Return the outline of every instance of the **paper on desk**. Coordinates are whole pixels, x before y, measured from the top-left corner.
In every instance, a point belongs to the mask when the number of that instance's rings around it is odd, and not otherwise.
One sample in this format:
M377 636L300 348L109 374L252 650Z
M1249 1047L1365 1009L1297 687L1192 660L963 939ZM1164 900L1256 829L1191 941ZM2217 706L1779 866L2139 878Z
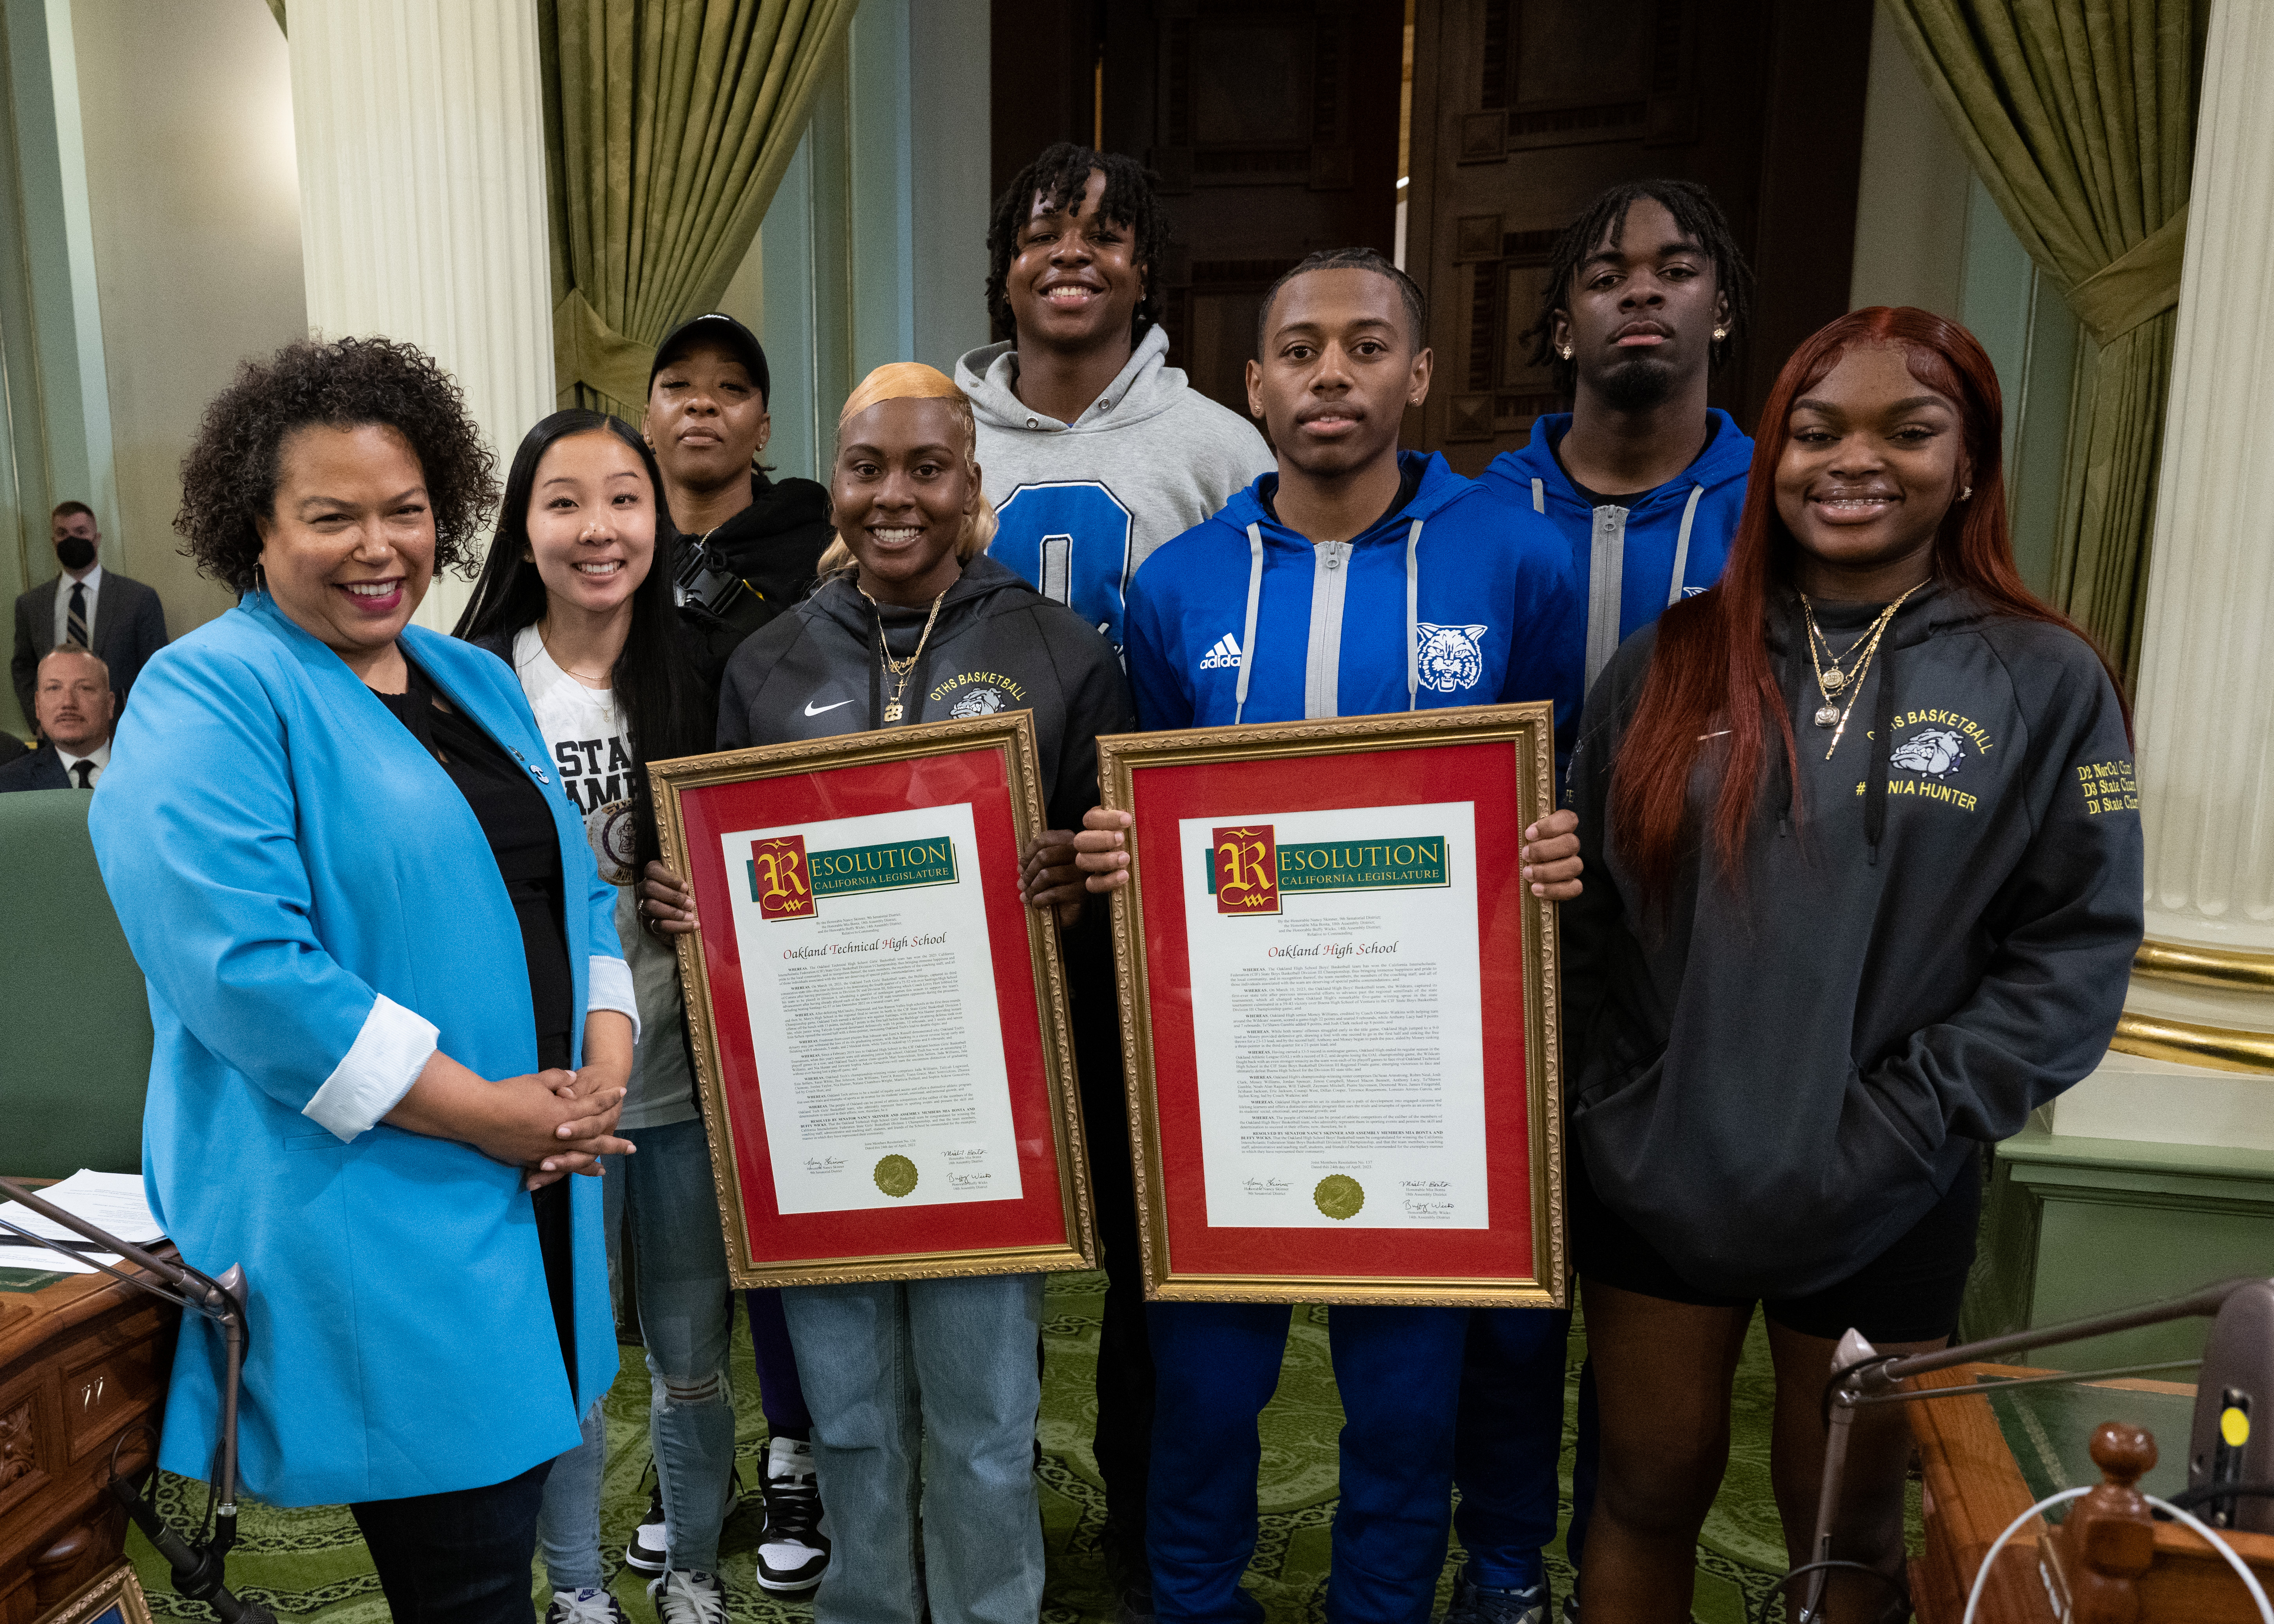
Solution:
M82 1169L69 1177L36 1192L41 1199L131 1244L145 1246L165 1237L149 1209L141 1177ZM121 1260L117 1254L97 1253L66 1254L26 1244L11 1232L0 1230L0 1267L69 1274L94 1274L96 1263L116 1266ZM13 1201L0 1206L0 1220L31 1233L62 1239L79 1239L73 1232Z

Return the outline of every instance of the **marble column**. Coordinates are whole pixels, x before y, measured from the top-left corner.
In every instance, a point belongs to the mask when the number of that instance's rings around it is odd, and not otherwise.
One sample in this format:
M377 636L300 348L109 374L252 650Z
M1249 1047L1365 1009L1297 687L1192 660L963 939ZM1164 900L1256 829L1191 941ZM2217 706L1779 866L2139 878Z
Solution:
M500 482L521 435L554 405L546 194L536 7L528 0L291 0L289 28L308 320L323 337L380 335L418 344L456 377L497 460ZM467 580L440 576L417 616L423 624L448 630L470 593Z
M2274 512L2261 480L2274 463L2274 9L2250 0L2218 0L2207 43L2167 425L2158 488L2136 718L2139 792L2146 835L2147 944L2137 961L2123 1024L2103 1067L2055 1106L2056 1134L2274 1150Z

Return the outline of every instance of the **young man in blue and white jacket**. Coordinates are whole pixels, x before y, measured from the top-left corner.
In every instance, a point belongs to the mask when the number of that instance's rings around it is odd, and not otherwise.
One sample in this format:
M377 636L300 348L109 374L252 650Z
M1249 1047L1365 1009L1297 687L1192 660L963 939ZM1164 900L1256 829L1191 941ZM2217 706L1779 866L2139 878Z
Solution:
M1528 445L1496 456L1481 478L1506 500L1545 516L1567 540L1586 608L1586 682L1591 685L1619 643L1681 598L1704 590L1719 579L1743 502L1753 445L1727 412L1707 406L1708 370L1722 359L1750 312L1751 274L1721 212L1702 186L1663 178L1627 183L1603 192L1559 242L1535 326L1533 362L1549 365L1575 410L1536 417Z
M1137 574L1129 602L1128 660L1141 726L1151 729L1344 716L1520 700L1550 700L1568 726L1580 695L1578 607L1566 553L1550 527L1450 471L1441 456L1398 452L1401 412L1426 399L1431 368L1419 288L1371 249L1313 255L1281 281L1266 299L1248 392L1277 449L1277 464L1209 521L1162 546ZM1445 1550L1459 1377L1468 1310L1341 1306L1329 1324L1345 1415L1328 1612L1339 1624L1427 1624ZM1261 1616L1239 1582L1254 1547L1255 1417L1276 1386L1289 1317L1286 1305L1177 1302L1148 1304L1157 1386L1148 1528L1156 1609L1163 1624L1245 1624ZM1125 883L1126 814L1095 811L1070 853L1045 853L1035 885L1081 879L1096 892ZM1556 812L1525 831L1524 875L1537 894L1563 899L1579 891L1572 815Z
M1529 445L1495 457L1480 482L1555 527L1568 545L1583 605L1588 688L1620 643L1676 601L1718 582L1743 503L1753 445L1726 412L1707 406L1708 376L1749 316L1751 275L1721 212L1702 186L1660 178L1622 184L1600 193L1558 243L1534 327L1535 362L1550 364L1575 410L1535 418ZM1468 1558L1444 1624L1535 1624L1547 1598L1540 1547L1554 1538L1563 1416L1561 1387L1569 1313L1499 1309L1474 1314L1465 1364L1457 1467L1459 1533ZM1597 1451L1592 1368L1583 1371L1567 1559L1577 1572L1593 1503Z

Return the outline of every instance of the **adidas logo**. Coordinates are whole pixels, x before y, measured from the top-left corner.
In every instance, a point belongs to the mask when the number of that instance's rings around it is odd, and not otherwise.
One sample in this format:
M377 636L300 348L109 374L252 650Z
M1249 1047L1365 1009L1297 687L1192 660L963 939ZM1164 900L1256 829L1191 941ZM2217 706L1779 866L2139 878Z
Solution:
M1200 670L1229 668L1237 669L1241 663L1241 652L1234 636L1228 632L1212 646L1200 663Z

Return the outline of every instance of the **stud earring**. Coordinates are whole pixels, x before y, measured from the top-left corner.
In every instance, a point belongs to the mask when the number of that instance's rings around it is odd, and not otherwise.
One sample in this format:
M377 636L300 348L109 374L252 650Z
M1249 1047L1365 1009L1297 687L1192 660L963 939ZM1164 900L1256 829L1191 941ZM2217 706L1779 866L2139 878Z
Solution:
M1561 346L1558 352L1562 359L1567 362L1572 359L1574 353L1573 347L1568 344Z
M1728 335L1728 330L1725 326L1717 325L1713 330L1713 337L1714 341L1719 342L1726 341Z
M1962 501L1970 500L1972 489L1969 484L1962 490L1959 500Z

